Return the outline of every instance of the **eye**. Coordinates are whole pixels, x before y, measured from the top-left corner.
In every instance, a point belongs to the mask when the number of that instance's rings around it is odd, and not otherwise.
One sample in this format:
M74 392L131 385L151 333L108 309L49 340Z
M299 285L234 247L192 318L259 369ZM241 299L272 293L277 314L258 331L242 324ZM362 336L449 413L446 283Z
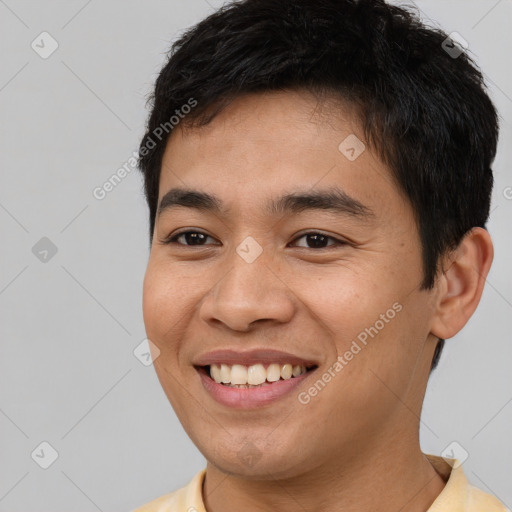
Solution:
M310 247L306 246L298 246L301 247L316 249L323 249L328 247L337 246L342 246L348 244L343 241L327 235L317 232L310 232L302 235L294 240L294 242L303 238L307 239L305 243L310 245ZM327 245L327 242L330 240L334 241L334 244Z
M206 240L210 237L213 241L213 238L199 231L183 231L185 232L178 233L161 241L165 244L177 243L178 245L193 246L200 246L204 245ZM185 241L185 243L178 242L179 238Z
M306 244L298 247L313 249L322 249L335 246L342 246L348 243L319 232L310 232L302 235L294 240L294 243L301 239L305 239ZM161 241L164 244L175 244L187 246L201 246L205 245L208 238L213 239L213 238L200 231L192 231L188 230L172 235ZM335 242L330 244L329 241ZM181 238L182 242L179 241Z

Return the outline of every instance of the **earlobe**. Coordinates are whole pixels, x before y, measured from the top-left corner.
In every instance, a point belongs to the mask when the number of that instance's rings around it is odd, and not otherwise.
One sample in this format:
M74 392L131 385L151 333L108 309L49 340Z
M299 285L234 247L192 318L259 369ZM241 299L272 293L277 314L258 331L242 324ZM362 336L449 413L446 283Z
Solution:
M489 272L493 258L493 244L488 231L482 228L476 227L467 233L457 248L445 257L442 275L438 279L438 287L439 291L431 324L431 333L442 339L447 339L452 337L462 329L474 312L481 298L486 278Z

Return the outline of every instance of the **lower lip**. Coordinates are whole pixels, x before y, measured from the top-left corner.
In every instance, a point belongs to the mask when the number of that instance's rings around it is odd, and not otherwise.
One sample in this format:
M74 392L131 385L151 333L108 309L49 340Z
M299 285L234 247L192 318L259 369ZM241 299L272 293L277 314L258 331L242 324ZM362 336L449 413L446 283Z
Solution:
M206 374L206 372L203 368L199 373L204 387L217 402L230 407L240 409L246 409L257 408L271 403L283 397L299 386L314 371L308 371L300 376L274 382L269 385L265 386L249 388L240 388L227 386L216 382Z

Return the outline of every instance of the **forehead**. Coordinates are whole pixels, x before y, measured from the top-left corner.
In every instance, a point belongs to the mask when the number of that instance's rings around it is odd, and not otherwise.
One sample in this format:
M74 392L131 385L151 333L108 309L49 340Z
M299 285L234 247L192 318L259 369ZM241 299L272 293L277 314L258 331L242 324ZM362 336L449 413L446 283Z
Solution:
M243 151L249 150L251 142L258 146L262 143L267 144L274 157L280 148L284 156L291 157L290 149L297 151L299 143L309 150L324 150L318 139L326 135L327 130L338 131L338 136L346 132L350 134L360 133L360 123L355 109L340 99L325 96L319 98L304 90L280 91L244 94L236 98L226 106L206 125L199 127L187 124L186 116L169 137L168 146L187 144L206 150L215 145L217 141L222 142L222 150L226 152L240 148L240 142L244 142Z
M310 93L294 91L282 91L269 93L248 94L237 98L223 110L207 125L196 128L187 127L186 122L176 127L169 138L162 162L159 192L159 201L173 187L209 190L224 198L227 207L233 204L248 205L258 203L267 209L269 195L275 197L296 188L303 190L335 187L364 204L403 199L394 184L389 169L367 148L358 118L353 109L343 107L343 103L334 100L318 102Z

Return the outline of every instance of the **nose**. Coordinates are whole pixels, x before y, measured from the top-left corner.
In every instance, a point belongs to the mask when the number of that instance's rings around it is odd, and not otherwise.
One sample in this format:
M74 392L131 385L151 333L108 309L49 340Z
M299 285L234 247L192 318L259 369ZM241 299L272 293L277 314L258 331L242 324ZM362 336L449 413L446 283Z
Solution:
M217 281L203 300L200 310L200 318L204 321L217 327L221 325L233 331L247 332L252 330L254 324L259 323L277 324L289 322L293 316L295 309L295 304L293 291L286 283L286 277L270 267L266 258L262 255L250 264L235 253L230 259L228 265L223 266L221 278L214 276Z

